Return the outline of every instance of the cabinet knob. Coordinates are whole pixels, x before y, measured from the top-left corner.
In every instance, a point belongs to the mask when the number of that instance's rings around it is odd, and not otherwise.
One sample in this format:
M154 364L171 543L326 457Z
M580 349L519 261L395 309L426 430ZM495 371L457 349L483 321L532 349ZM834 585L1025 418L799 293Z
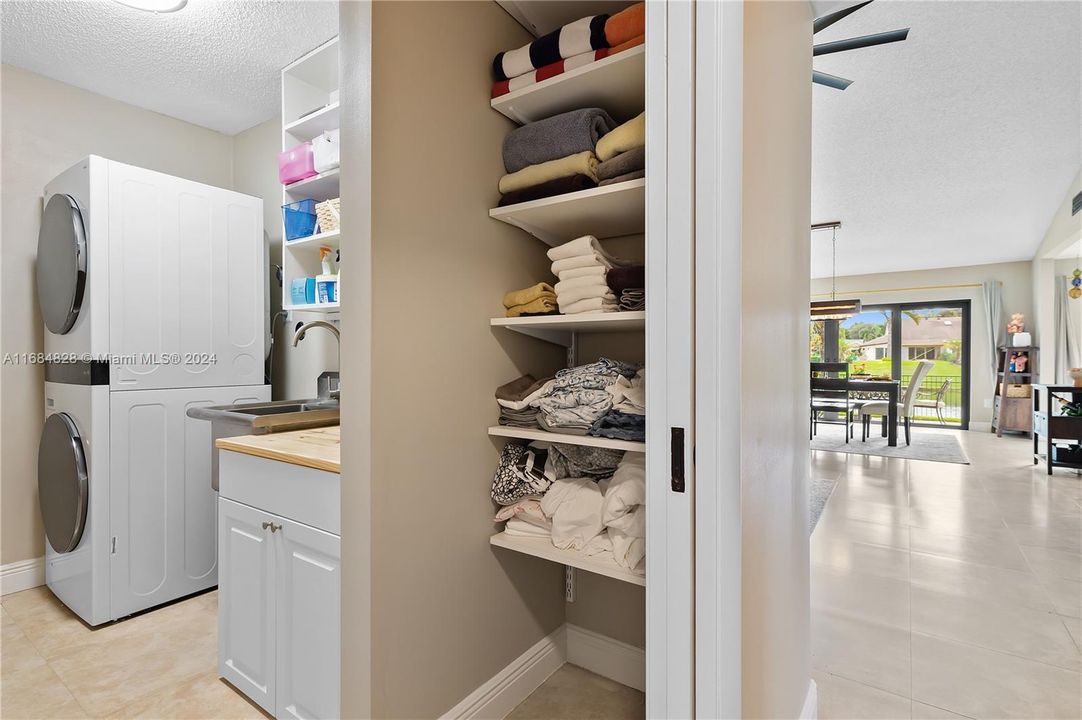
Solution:
M272 533L276 532L282 528L281 524L277 524L267 521L263 521L262 526L263 530L270 529Z

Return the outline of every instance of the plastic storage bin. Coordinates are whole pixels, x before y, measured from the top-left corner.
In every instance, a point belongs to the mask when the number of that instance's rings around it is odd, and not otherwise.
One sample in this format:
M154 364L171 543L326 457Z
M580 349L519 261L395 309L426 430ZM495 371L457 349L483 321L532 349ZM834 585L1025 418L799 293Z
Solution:
M286 242L311 236L315 230L317 219L315 211L315 199L303 199L282 206L285 238Z
M310 143L303 143L291 149L278 154L279 165L279 179L282 184L287 185L318 174L315 168L313 150Z
M314 168L319 174L339 167L340 161L340 153L339 130L335 129L326 131L312 141L314 162Z

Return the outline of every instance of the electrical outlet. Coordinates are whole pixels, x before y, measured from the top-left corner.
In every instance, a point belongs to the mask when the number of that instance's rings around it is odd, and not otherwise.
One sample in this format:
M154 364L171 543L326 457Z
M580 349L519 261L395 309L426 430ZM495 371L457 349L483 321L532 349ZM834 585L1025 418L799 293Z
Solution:
M993 407L993 400L990 398L988 398L984 400L984 408L987 409L992 409Z

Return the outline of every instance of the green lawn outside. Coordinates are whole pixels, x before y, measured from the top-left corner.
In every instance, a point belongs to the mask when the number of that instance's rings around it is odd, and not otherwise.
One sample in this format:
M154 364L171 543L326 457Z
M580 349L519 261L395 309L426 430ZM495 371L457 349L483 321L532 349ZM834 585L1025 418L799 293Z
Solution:
M850 364L851 371L856 372L860 370L859 366L863 366L863 370L869 374L889 376L891 372L891 359L860 361ZM932 376L940 377L961 378L961 366L957 364L943 361L934 361L935 365L928 374ZM902 360L902 375L905 380L912 375L919 361Z

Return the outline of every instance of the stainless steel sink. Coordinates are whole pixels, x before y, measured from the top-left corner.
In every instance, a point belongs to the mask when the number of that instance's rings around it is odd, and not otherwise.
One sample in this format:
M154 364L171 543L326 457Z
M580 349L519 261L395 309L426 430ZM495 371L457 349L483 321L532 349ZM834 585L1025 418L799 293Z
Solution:
M218 490L218 450L214 443L217 439L242 435L263 434L339 425L339 401L328 397L315 399L249 403L241 403L232 405L191 407L187 412L188 417L210 421L212 432L212 488Z

